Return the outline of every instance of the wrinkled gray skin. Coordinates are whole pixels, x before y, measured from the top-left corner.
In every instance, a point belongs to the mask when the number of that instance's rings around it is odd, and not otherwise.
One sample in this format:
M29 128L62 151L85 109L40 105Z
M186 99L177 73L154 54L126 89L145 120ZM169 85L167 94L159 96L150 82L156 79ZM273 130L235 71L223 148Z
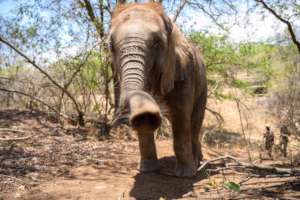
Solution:
M113 62L115 68L118 72L121 80L121 89L120 108L122 113L128 112L131 125L138 135L141 158L140 167L140 172L151 172L159 169L154 138L154 131L160 126L162 113L171 121L173 131L174 141L174 147L177 163L175 170L176 176L183 177L193 177L196 173L199 163L202 159L200 130L204 116L207 94L206 72L198 51L190 44L187 41L170 19L156 9L146 5L134 5L120 11L116 11L112 19L110 34L110 43ZM164 107L164 112L161 111L160 107Z

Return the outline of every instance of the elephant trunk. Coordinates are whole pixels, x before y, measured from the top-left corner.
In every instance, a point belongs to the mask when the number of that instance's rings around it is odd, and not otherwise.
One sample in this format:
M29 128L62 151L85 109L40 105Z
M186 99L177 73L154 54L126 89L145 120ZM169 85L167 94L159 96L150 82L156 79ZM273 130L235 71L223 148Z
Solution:
M144 91L145 79L145 48L141 44L136 46L136 43L129 43L124 45L121 49L121 89L120 108L129 111L129 119L131 124L133 128L139 131L153 131L157 129L160 125L161 121L161 116L159 107L153 98L149 94Z

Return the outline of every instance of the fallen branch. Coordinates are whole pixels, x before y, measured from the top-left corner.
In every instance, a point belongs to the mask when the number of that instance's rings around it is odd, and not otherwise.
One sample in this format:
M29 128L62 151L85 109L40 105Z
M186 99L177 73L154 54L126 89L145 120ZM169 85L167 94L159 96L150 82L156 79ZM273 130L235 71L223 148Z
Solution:
M298 179L299 178L292 178L292 179L289 177L283 177L280 179L277 178L279 177L273 177L273 180L272 177L267 179L263 179L260 177L256 177L259 178L261 179L255 181L254 179L252 182L244 183L244 186L252 185L263 184L270 183L274 184L279 183L286 183L287 181L292 182ZM254 178L255 178L255 177L251 177ZM275 178L277 179L274 179Z
M24 134L29 132L26 131L15 129L4 128L0 128L0 132L15 132L24 133Z
M17 142L27 140L31 138L33 136L31 135L29 136L24 137L12 138L0 138L0 142Z
M30 189L30 188L29 184L22 180L12 176L1 174L0 175L0 179L5 178L5 179L9 179L14 180L14 182L20 185L26 186L25 187L26 189ZM2 179L1 184L3 182L4 182Z
M227 156L223 156L210 160L206 161L199 167L197 171L201 171L202 170L209 164L216 161L223 160L227 159L229 157Z
M280 174L280 175L284 174L288 174L294 176L300 176L300 169L296 168L281 168L270 166L263 165L259 164L252 164L244 162L239 161L238 159L232 156L226 155L228 156L223 156L207 161L204 162L198 169L198 171L200 171L204 169L208 164L221 160L222 160L225 162L228 160L234 161L235 164L231 163L230 165L226 164L226 167L232 166L230 167L235 167L239 166L244 168L248 168L254 170L263 171L267 171L274 174Z
M31 138L32 136L33 135L30 135L22 137L10 138L0 138L0 142L15 142L27 140ZM14 129L4 128L0 128L0 132L18 132L24 134L28 134L29 132L21 130Z
M256 177L258 176L254 176L253 175L249 176L246 178L242 180L237 184L241 185L244 184L250 180L251 179Z

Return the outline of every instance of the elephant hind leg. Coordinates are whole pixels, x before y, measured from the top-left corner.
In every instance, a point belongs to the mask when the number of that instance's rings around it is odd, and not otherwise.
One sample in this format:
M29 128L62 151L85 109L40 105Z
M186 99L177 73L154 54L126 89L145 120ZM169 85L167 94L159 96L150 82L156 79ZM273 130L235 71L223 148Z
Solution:
M196 173L196 168L195 164L192 150L191 131L191 126L190 118L186 113L177 111L173 115L172 125L173 131L174 149L176 157L177 162L175 170L175 175L181 177L193 177Z
M201 143L203 132L201 132L201 129L204 118L205 113L206 101L206 93L205 91L205 95L200 96L195 106L193 111L191 120L192 134L192 148L196 166L200 166L200 162L203 158L203 156L201 148Z

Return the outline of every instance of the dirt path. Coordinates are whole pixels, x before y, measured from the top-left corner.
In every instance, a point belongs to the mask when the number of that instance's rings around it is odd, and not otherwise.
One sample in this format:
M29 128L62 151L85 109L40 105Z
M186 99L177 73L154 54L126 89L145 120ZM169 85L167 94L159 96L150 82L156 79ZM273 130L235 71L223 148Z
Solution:
M130 197L138 199L158 199L162 197L169 199L179 198L192 190L193 183L200 179L179 179L174 177L158 174L139 174L136 169L138 158L139 160L138 152L136 152L130 156L130 161L122 166L116 166L112 163L112 168L107 167L103 168L99 168L96 166L83 166L72 169L68 174L51 181L41 184L27 195L27 199L41 199L45 198L60 199L129 199ZM173 166L175 163L172 157L171 146L171 141L159 141L157 142L159 154L160 160L160 164L165 168L163 173L172 173L168 168Z
M53 180L43 183L22 197L22 199L80 199L84 200L103 199L163 199L220 199L224 198L273 199L276 197L280 198L295 199L300 198L300 179L292 178L275 178L267 180L263 178L257 179L253 179L243 186L240 193L236 193L225 190L216 191L216 187L224 180L224 176L229 180L238 182L247 176L244 174L239 174L231 172L224 172L224 175L217 175L212 176L208 179L199 174L196 178L190 179L184 179L173 177L171 169L174 167L175 161L172 155L171 141L158 141L157 143L160 159L160 163L163 168L161 174L139 174L135 167L138 160L138 154L135 154L130 157L130 162L126 162L127 166L122 166L118 169L110 169L109 167L101 168L97 168L97 166L83 166L72 169L68 174L58 177ZM211 157L206 153L206 158Z
M208 177L204 174L198 174L195 178L189 179L177 178L173 176L173 169L175 165L171 139L156 141L159 158L159 163L162 169L160 173L139 174L137 170L139 157L137 140L127 140L115 138L99 141L94 139L93 130L71 128L61 129L59 125L40 113L31 113L15 111L0 112L0 124L7 128L24 130L33 133L33 138L26 142L15 144L13 148L2 144L0 150L0 178L2 177L0 184L0 199L37 200L56 199L60 200L67 199L89 200L100 199L108 200L113 199L196 199L270 199L278 198L283 199L300 199L300 177L286 178L253 178L241 185L240 192L234 192L223 187L224 183L232 181L236 183L246 179L249 174L245 172L239 172L225 169L221 174L212 174ZM204 158L209 159L229 153L244 161L248 155L243 148L233 147L225 148L208 147L204 146Z

